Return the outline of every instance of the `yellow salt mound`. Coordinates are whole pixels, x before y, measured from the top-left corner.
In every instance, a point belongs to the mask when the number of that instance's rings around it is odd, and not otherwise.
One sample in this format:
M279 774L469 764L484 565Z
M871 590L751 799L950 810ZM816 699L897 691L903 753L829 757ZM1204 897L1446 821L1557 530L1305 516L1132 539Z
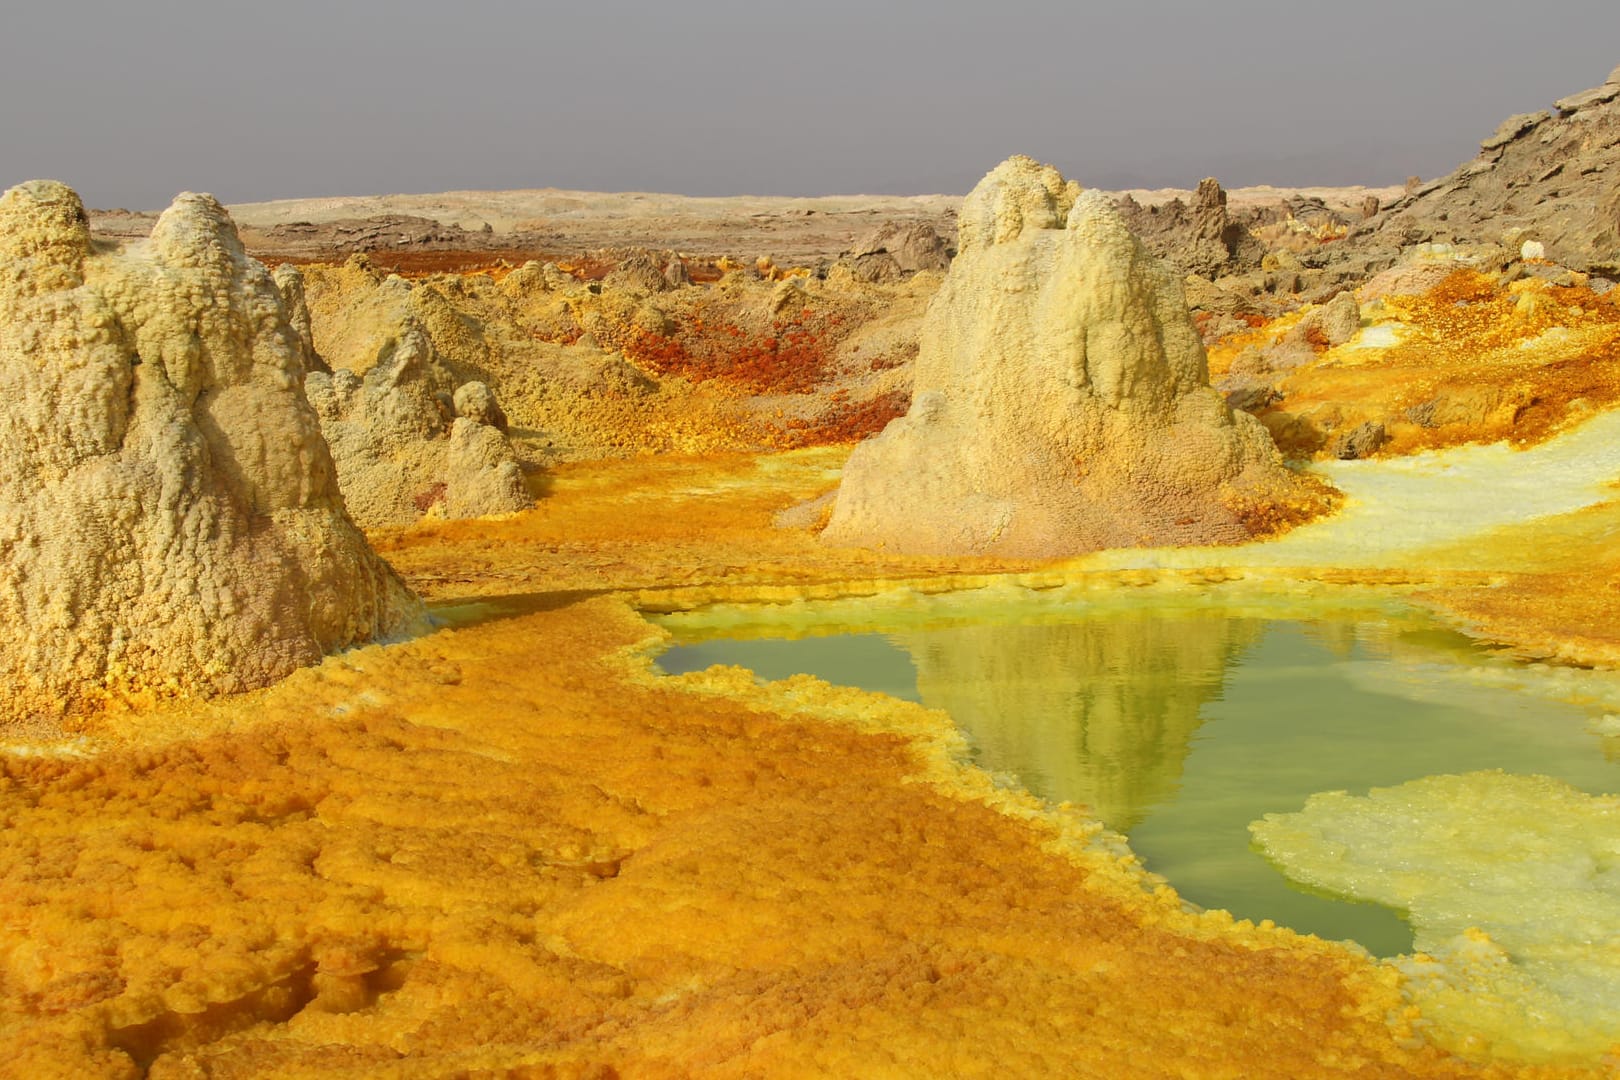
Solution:
M82 201L60 182L32 181L0 193L0 462L0 731L39 731L93 712L106 702L183 693L210 695L264 686L332 651L407 632L421 616L418 602L368 545L346 510L327 443L300 387L307 356L271 273L244 253L232 221L212 196L184 193L155 223L150 239L119 251L92 242Z
M921 324L911 410L852 452L824 538L830 543L910 553L1050 556L1149 544L1236 543L1311 516L1332 503L1321 487L1286 470L1264 427L1246 413L1235 413L1210 385L1205 354L1176 276L1142 246L1106 197L1068 182L1053 168L1016 156L989 173L963 201L957 257Z

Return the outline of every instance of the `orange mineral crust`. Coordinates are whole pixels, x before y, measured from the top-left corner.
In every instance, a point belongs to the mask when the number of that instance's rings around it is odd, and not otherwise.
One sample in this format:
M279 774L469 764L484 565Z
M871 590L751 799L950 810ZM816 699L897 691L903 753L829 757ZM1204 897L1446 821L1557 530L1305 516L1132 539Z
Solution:
M1264 555L1176 567L1175 562L1108 570L1091 560L1047 561L994 558L908 556L821 544L810 530L773 526L777 513L798 507L811 527L826 508L815 503L833 489L848 448L824 447L771 455L730 454L580 463L554 469L537 489L536 509L504 520L432 522L371 533L371 542L420 594L431 600L512 597L569 590L585 595L603 591L625 592L646 610L668 611L713 602L768 602L875 594L895 587L935 593L995 583L1106 589L1202 586L1243 579L1286 589L1331 585L1426 589L1423 598L1479 635L1530 655L1583 665L1620 666L1620 563L1611 550L1620 515L1617 503L1524 523L1376 567L1268 566Z
M719 598L765 600L794 598L820 587L840 596L875 591L899 579L936 591L957 587L951 578L1035 569L1047 565L1033 560L916 557L822 545L809 530L774 527L777 513L833 492L849 447L821 447L773 455L735 453L584 462L559 467L544 478L535 511L502 521L425 521L411 528L382 530L370 536L377 549L428 599L519 594L560 589L637 591L640 601L664 610Z
M666 611L722 600L745 602L866 595L898 587L933 593L968 588L1006 579L1036 588L1078 582L1101 588L1169 582L1219 582L1251 573L1228 569L1088 571L1084 559L1060 561L986 556L918 556L825 544L815 534L824 523L849 447L818 447L767 455L732 453L573 463L558 467L536 487L536 509L504 520L425 521L408 528L382 529L368 535L373 544L422 596L431 600L519 595L560 589L627 591L646 609ZM1314 502L1290 521L1262 520L1258 523L1281 534L1305 516L1333 507L1325 485L1311 479ZM777 526L782 512L798 516L792 527Z
M1442 447L1507 440L1520 447L1537 443L1620 400L1620 308L1614 291L1599 296L1583 283L1561 286L1529 277L1504 286L1495 277L1458 269L1425 294L1388 297L1361 308L1366 327L1358 339L1332 349L1315 340L1315 358L1275 376L1276 396L1256 412L1286 454L1307 456L1331 453L1334 434L1371 422L1382 426L1385 439L1377 449L1378 456L1393 456ZM1261 349L1299 320L1291 315L1267 328L1233 337L1211 348L1211 370L1221 376L1240 367L1243 350Z
M1128 861L1096 844L1096 829L1075 811L1046 812L951 759L961 746L944 715L802 678L760 689L734 669L657 681L643 651L659 635L616 598L556 599L531 614L349 653L249 697L109 724L101 754L6 756L0 792L3 987L0 1059L15 1077L325 1077L798 1075L1423 1076L1581 1075L1580 1071L1467 1065L1412 1037L1423 1022L1403 1006L1389 969L1315 939L1183 913L1168 892L1143 892Z
M1620 558L1613 539L1620 530L1620 501L1611 501L1563 515L1504 528L1471 543L1473 557L1488 561L1492 552L1512 551L1520 554L1514 572L1499 575L1490 588L1442 588L1426 596L1459 619L1476 635L1506 645L1515 654L1528 659L1547 659L1577 665L1620 669Z

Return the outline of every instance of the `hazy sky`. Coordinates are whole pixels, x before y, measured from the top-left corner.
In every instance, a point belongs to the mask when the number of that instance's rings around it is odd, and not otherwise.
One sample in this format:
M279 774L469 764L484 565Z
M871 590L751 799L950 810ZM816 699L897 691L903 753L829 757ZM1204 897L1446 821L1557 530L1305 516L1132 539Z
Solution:
M1005 155L1027 152L1090 186L1187 186L1212 173L1228 185L1386 183L1451 171L1508 115L1548 107L1555 98L1600 83L1620 61L1620 0L1399 0L1060 3L1028 0L916 3L873 0L665 0L659 3L576 0L563 4L460 0L81 3L37 0L7 5L0 44L0 187L41 175L68 181L95 207L160 208L179 189L209 190L229 202L312 195L541 187L735 194L963 192Z

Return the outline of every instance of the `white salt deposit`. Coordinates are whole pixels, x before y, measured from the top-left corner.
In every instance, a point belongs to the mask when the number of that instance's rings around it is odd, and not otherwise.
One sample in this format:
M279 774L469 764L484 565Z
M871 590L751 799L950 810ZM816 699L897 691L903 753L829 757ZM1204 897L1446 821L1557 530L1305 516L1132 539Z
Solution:
M1296 882L1333 892L1406 910L1419 952L1400 963L1408 978L1408 993L1448 1042L1536 1058L1599 1055L1620 1040L1620 796L1591 796L1549 777L1479 772L1458 776L1432 776L1358 797L1340 791L1313 795L1298 813L1270 814L1249 828L1266 855Z

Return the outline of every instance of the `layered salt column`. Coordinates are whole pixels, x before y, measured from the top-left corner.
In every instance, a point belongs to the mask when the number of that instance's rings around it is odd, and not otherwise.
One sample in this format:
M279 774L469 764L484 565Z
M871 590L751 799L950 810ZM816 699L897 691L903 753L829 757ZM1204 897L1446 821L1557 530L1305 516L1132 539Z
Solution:
M957 256L922 325L911 410L851 454L824 540L910 553L1054 556L1120 546L1240 542L1292 515L1288 508L1315 498L1315 488L1285 468L1266 430L1248 414L1235 413L1209 384L1206 357L1175 274L1130 233L1107 196L1083 191L1050 167L1016 156L986 175L961 206Z
M123 692L223 693L263 686L337 649L406 631L422 616L420 603L369 546L344 509L330 453L301 385L307 359L271 273L245 254L225 210L210 195L182 194L157 222L150 238L123 251L98 251L78 195L59 183L36 180L0 195L0 458L0 677L9 691L0 702L0 726L52 722Z

